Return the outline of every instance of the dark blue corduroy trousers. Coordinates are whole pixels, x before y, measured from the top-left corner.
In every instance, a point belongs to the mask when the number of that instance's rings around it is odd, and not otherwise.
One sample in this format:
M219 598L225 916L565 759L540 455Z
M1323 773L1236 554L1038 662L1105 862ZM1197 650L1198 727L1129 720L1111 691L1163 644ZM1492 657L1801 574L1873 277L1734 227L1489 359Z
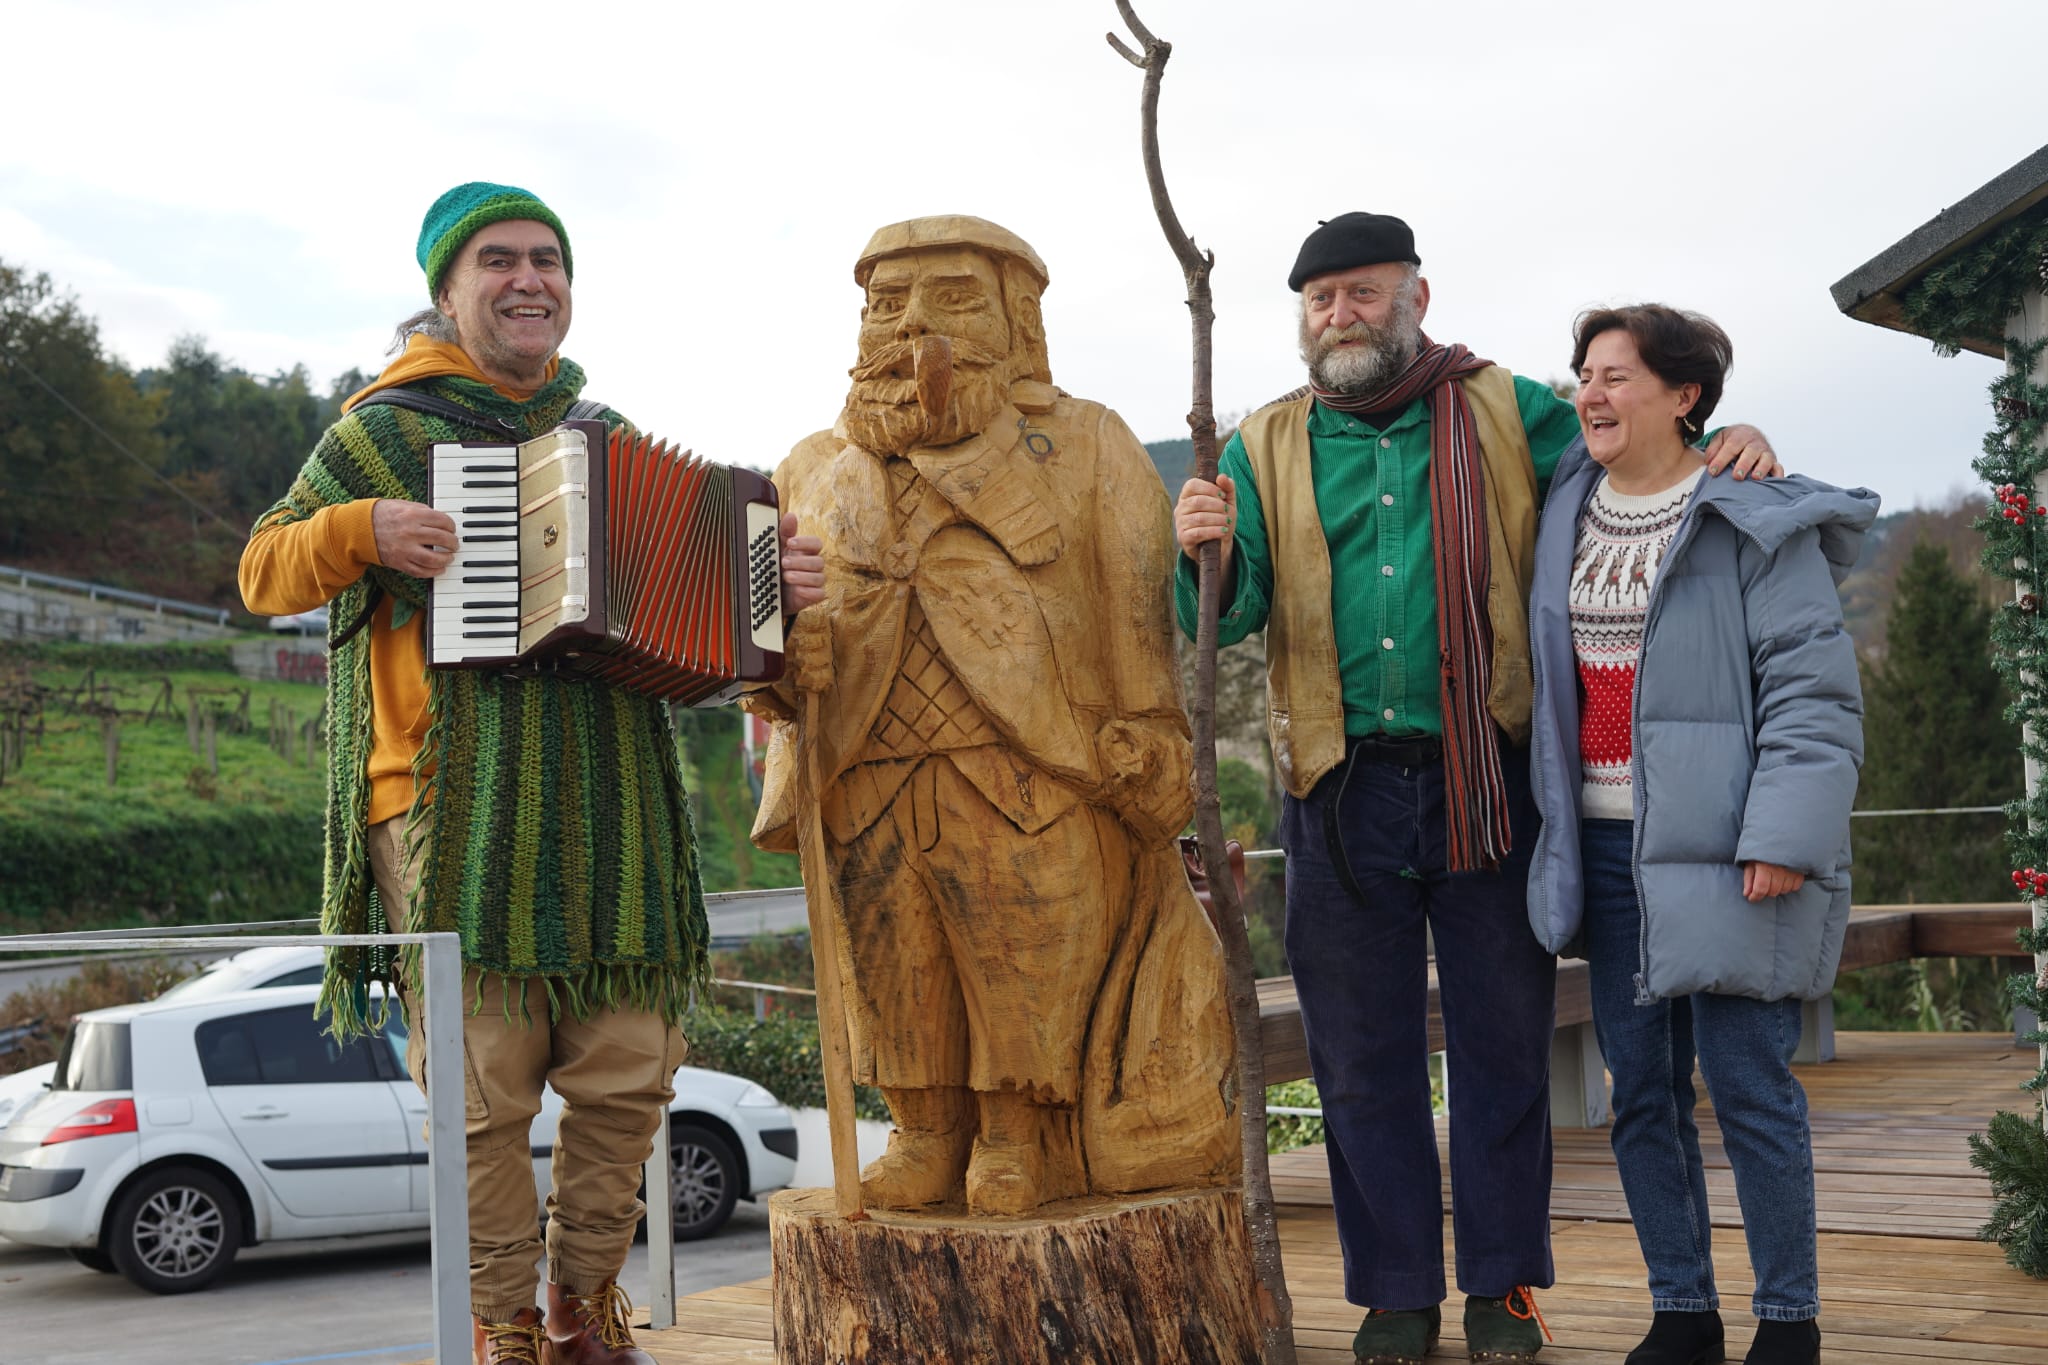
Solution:
M1516 1286L1547 1287L1554 1283L1549 1241L1551 1162L1548 1068L1555 1009L1555 959L1537 944L1526 921L1525 886L1536 818L1528 787L1527 753L1502 745L1512 809L1513 851L1498 872L1447 872L1443 765L1351 761L1323 779L1305 800L1286 799L1281 832L1288 857L1286 946L1325 1118L1333 1198L1344 1262L1347 1299L1360 1306L1407 1310L1444 1300L1441 1179L1427 1074L1425 924L1434 938L1448 1065L1451 1176L1457 1283L1466 1294L1500 1297ZM1326 820L1334 801L1337 835L1351 886L1335 859Z

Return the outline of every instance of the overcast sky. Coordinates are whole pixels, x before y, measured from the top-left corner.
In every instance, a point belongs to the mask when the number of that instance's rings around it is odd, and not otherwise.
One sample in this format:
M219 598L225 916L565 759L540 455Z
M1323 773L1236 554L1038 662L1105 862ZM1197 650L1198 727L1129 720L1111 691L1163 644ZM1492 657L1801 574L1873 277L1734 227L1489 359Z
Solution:
M1046 306L1055 381L1119 409L1144 440L1186 435L1188 333L1180 276L1153 218L1138 159L1139 73L1106 48L1112 0L789 0L785 3L350 5L18 3L6 5L8 135L0 141L0 260L50 272L98 318L110 350L140 368L188 332L254 373L306 363L320 386L347 367L379 368L392 324L426 300L413 246L426 205L454 182L487 178L533 189L565 220L576 257L575 322L565 350L590 372L589 394L716 459L767 465L837 413L854 353L860 298L850 267L874 227L911 216L959 211L997 220L1033 243L1051 270ZM1167 175L1184 223L1215 254L1217 407L1248 410L1302 382L1286 275L1302 236L1320 219L1360 207L1409 219L1434 293L1427 330L1537 379L1567 372L1571 318L1588 304L1656 300L1705 311L1732 334L1737 360L1720 417L1762 425L1794 469L1879 490L1894 509L1967 487L1997 365L1842 317L1829 284L2038 147L2048 127L2008 79L2039 64L2048 17L2042 0L1563 4L1540 0L1391 5L1309 0L1140 0L1140 16L1175 45L1161 108Z

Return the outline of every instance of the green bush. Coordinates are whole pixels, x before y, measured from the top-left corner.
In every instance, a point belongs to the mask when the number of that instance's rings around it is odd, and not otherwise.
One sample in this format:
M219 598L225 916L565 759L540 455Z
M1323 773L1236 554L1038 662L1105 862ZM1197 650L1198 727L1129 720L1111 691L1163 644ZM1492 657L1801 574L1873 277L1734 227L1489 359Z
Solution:
M684 1025L690 1044L690 1064L747 1078L765 1087L786 1105L803 1108L825 1108L825 1091L817 1020L779 1011L757 1020L751 1013L702 1003L689 1016ZM885 1120L890 1116L878 1089L856 1086L855 1111L858 1117Z
M1326 1136L1325 1122L1321 1117L1269 1114L1267 1118L1267 1151L1276 1154L1323 1142ZM1307 1079L1268 1086L1266 1103L1269 1107L1320 1108L1320 1098L1315 1084Z
M17 663L75 670L94 669L120 673L208 672L231 673L235 672L230 640L149 644L90 643L86 642L0 640L0 664Z

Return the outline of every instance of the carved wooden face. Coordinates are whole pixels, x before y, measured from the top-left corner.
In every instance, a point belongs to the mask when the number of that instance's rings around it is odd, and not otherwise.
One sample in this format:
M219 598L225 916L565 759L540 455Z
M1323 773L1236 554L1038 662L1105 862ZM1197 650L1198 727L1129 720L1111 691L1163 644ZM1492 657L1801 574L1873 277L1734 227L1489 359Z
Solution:
M1009 333L999 276L989 259L966 247L946 247L893 256L877 262L868 281L860 344L863 359L879 348L933 334L968 343L1000 356L1009 350Z
M944 446L981 432L1002 406L1011 380L1011 333L999 271L989 259L969 247L937 247L878 260L868 281L854 382L842 415L850 437L867 449L895 454L919 446Z

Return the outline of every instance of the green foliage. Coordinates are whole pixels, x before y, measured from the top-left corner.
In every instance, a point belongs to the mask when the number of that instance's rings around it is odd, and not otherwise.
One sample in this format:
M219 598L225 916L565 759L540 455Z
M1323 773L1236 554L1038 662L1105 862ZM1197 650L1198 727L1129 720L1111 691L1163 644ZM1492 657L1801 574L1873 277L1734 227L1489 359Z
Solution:
M759 934L739 949L714 953L713 973L717 978L795 987L807 990L815 989L814 962L807 932Z
M219 673L125 674L96 668L100 697L121 707L118 785L108 788L99 719L53 701L44 708L42 741L30 738L21 770L7 772L0 794L0 933L129 927L162 922L209 923L314 915L318 908L324 783L318 769L289 764L270 749L262 728L273 698L307 719L321 706L321 688L306 684L247 682L257 732L237 735L224 726L217 732L218 778L189 747L182 709L191 688L221 688ZM42 662L28 668L34 682L54 690L77 688L86 669L70 663ZM166 677L180 710L144 724L143 713ZM155 650L137 654L164 661Z
M1904 295L1903 312L1913 330L1934 339L1937 352L1954 356L1966 339L1993 340L2005 337L2007 324L2026 295L2041 288L2040 264L2048 253L2048 203L2010 221L1985 238L1926 272Z
M145 644L98 643L67 641L0 640L0 664L38 665L76 675L90 668L118 673L235 672L231 643L223 640Z
M1992 663L1990 645L1991 611L1940 548L1925 542L1915 545L1897 582L1886 628L1887 648L1882 660L1866 669L1865 760L1857 807L1874 810L1999 804L2022 793L2018 727L2006 716L2008 698ZM1861 903L1934 903L2001 899L2010 889L1993 817L1878 818L1859 822L1855 844L1857 897Z
M1325 1121L1319 1116L1271 1114L1267 1118L1267 1152L1277 1154L1323 1142L1326 1137ZM1320 1108L1320 1098L1316 1085L1311 1080L1297 1080L1268 1086L1266 1102L1269 1107Z
M124 370L104 353L95 321L82 312L74 296L61 293L46 274L33 275L0 261L0 560L19 563L48 545L81 547L104 537L104 528L137 506L151 469L161 462L162 444L154 430L155 409ZM134 452L134 460L116 450L94 425Z
M1272 828L1273 814L1266 778L1248 763L1235 758L1221 758L1218 764L1217 776L1219 804L1223 823L1228 837L1236 838L1247 848L1262 847Z
M735 705L712 708L677 708L673 713L699 837L701 873L707 890L736 890L796 886L802 881L796 856L758 850L749 839L759 800L747 774L742 745L744 714Z
M2048 1136L2037 1123L2006 1111L1993 1115L1986 1135L1970 1134L1971 1165L1986 1174L1993 1192L1991 1217L1979 1232L1983 1240L2001 1243L2009 1264L2031 1277L2048 1279Z
M822 1056L816 1019L776 1011L757 1021L751 1013L702 1003L687 1017L684 1027L690 1043L689 1064L739 1075L765 1087L787 1106L809 1108L825 1108ZM878 1090L856 1086L855 1111L859 1117L886 1120L889 1112Z

